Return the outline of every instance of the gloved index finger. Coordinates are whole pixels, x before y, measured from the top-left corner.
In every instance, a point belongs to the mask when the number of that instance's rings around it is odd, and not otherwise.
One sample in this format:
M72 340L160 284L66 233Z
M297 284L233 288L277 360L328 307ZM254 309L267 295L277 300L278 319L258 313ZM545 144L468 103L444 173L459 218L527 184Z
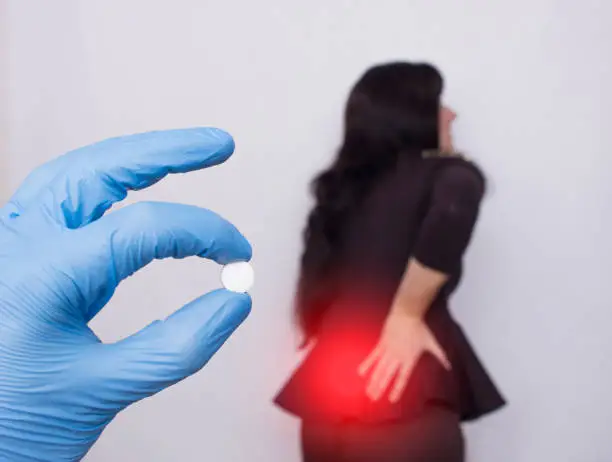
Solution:
M224 162L234 151L234 141L227 132L214 128L194 128L151 132L109 139L71 152L41 167L48 173L37 177L53 177L48 184L31 183L14 195L14 202L26 208L42 207L62 224L70 228L79 228L99 218L112 204L125 198L129 190L143 189L157 182L170 173L182 173L212 166ZM41 188L40 193L32 194L32 188Z
M148 202L139 202L108 214L90 225L71 233L72 253L62 267L62 271L69 275L74 285L79 288L78 295L86 300L87 320L91 319L107 302L120 282L156 259L196 256L207 258L224 265L233 262L251 260L252 248L244 236L229 222L211 211L190 205Z

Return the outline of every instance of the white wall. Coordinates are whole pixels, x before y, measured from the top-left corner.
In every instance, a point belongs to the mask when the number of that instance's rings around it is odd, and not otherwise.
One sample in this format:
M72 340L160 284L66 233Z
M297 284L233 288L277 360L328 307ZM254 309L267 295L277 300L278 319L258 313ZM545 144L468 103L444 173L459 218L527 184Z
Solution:
M0 204L8 197L7 172L7 164L6 166L8 143L9 125L8 92L9 94L8 83L8 58L7 54L9 46L8 39L7 0L0 0Z
M612 273L610 160L612 105L611 3L594 0L515 0L511 2L431 0L205 1L108 0L104 2L8 0L8 58L10 134L7 142L9 183L13 189L33 166L71 148L113 135L163 128L213 124L231 130L239 146L234 160L215 170L174 178L130 199L178 200L209 207L232 219L253 240L258 278L253 316L201 374L119 415L87 460L260 462L297 460L296 422L273 408L269 400L295 363L288 312L299 249L299 234L308 204L306 181L327 161L338 141L342 105L349 86L369 64L388 59L428 59L438 64L447 75L448 100L459 112L458 137L464 147L482 161L495 184L469 257L467 276L454 309L511 404L506 410L468 427L470 462L599 462L612 460L609 430L612 426L611 306L608 281ZM218 268L196 260L155 264L124 284L94 327L109 342L134 331L216 284Z

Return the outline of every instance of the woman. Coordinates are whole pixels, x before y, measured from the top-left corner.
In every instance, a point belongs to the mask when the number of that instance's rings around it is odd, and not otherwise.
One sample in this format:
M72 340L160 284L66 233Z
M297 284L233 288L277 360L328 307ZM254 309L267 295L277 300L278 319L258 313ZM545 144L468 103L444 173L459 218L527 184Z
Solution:
M363 75L350 94L346 110L344 142L332 166L313 181L316 203L307 223L296 307L297 316L311 350L275 400L278 405L302 419L302 449L304 462L463 462L464 448L460 422L474 419L499 408L505 403L449 312L448 299L460 280L462 257L469 242L477 218L485 181L478 168L455 153L450 129L456 114L441 104L443 81L436 68L426 64L394 63L372 67Z

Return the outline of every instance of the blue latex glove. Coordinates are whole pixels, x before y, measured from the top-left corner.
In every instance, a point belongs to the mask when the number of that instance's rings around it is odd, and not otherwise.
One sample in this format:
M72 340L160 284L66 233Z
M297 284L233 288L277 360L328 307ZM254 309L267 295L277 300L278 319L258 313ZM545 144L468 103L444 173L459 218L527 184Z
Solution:
M233 153L233 138L217 129L192 129L150 133L108 140L69 153L34 170L0 213L0 461L80 461L117 413L134 402L154 394L200 370L250 312L251 297L220 290L198 298L164 320L156 322L116 344L103 344L87 325L108 302L120 282L156 258L202 256L223 264L251 258L251 248L245 238L229 223L212 212L193 206L165 203L137 203L103 215L112 204L124 198L128 190L145 188L171 173L192 171L223 162Z

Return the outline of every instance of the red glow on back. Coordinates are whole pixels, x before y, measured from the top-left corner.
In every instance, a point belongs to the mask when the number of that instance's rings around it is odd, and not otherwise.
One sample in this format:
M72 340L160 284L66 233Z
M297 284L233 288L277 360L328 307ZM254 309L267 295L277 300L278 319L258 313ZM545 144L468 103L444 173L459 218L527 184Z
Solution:
M302 367L302 388L307 394L300 398L317 414L340 418L347 417L355 417L363 414L364 410L370 406L366 393L367 377L359 376L358 368L372 351L378 340L386 309L382 302L374 299L371 295L366 297L362 294L345 295L341 303L336 302L331 310L342 318L336 322L334 313L324 321L318 342Z
M358 369L373 347L372 335L360 329L348 330L336 336L333 340L328 339L324 347L317 350L311 359L316 363L316 367L310 368L309 372L306 377L307 382L306 388L313 391L312 398L309 405L318 407L317 412L328 415L348 416L360 414L364 405L366 380L358 374Z
M440 383L446 383L446 370L430 355L423 355L415 365L407 387L399 402L391 403L387 392L378 402L371 401L366 392L370 376L360 377L359 368L376 346L393 298L382 295L387 291L377 291L379 296L373 296L373 283L355 284L356 288L349 294L345 291L336 299L321 323L316 343L294 375L277 398L277 403L290 412L303 417L333 421L352 419L375 421L394 419L399 416L419 412L419 399L428 396L447 396L437 388Z

